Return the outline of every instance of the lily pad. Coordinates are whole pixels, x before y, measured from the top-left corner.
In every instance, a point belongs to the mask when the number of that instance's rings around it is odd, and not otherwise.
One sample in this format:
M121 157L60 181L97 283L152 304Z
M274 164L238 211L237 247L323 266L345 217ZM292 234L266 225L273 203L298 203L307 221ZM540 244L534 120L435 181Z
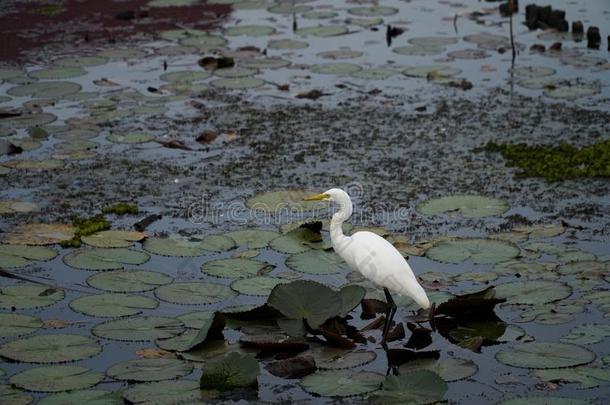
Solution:
M27 74L34 78L46 80L53 79L64 79L86 75L87 71L81 67L75 66L62 66L58 67L52 67L43 69L35 70Z
M304 27L297 30L296 33L301 36L312 36L325 38L347 34L349 31L348 27L343 25L330 25L326 26L316 26Z
M236 78L253 76L258 73L258 70L246 67L240 66L236 66L230 68L218 69L214 71L214 75L219 77L228 78Z
M537 377L545 381L554 382L561 382L580 383L580 388L588 389L597 387L601 385L606 386L610 381L610 370L606 369L582 366L582 367L565 368L559 369L538 370L534 373Z
M201 240L180 235L181 234L172 234L165 238L155 237L146 239L143 244L143 248L149 252L152 253L165 256L194 257L203 255L206 251Z
M183 71L178 71L165 73L160 76L160 80L175 83L189 83L197 81L205 80L211 76L209 72L205 71L195 71L185 70Z
M383 6L371 6L369 7L357 7L348 9L348 13L354 15L365 17L371 17L388 16L396 14L399 10L395 8L391 7Z
M280 40L274 40L269 42L267 46L269 49L284 50L292 50L305 49L310 45L306 42L289 39L282 39Z
M429 56L442 54L445 50L445 47L433 46L409 45L393 48L392 51L397 54L407 56Z
M130 59L141 59L145 57L146 53L141 50L133 48L115 48L113 49L106 49L99 52L97 56L115 60Z
M8 200L0 201L0 214L6 214L25 213L34 211L38 209L38 207L36 204L22 201Z
M43 322L38 318L32 316L13 313L0 313L0 338L19 336L26 335L32 333L43 326Z
M54 244L73 239L76 228L70 225L60 224L39 224L35 223L17 226L5 237L4 242L13 245L47 245Z
M112 248L129 247L133 245L133 242L142 240L147 236L141 232L132 231L110 230L103 231L87 236L82 236L81 238L82 242L94 247L103 248Z
M91 389L83 389L85 390L80 390L50 395L43 398L38 402L38 405L79 405L83 404L92 405L122 405L123 401L119 393L107 390Z
M193 369L193 365L189 363L176 359L164 358L156 359L139 359L131 360L115 364L106 370L106 374L111 378L122 381L130 381L143 382L158 381L174 379L190 374Z
M539 280L533 281L513 282L499 285L495 287L497 298L505 298L507 303L516 304L527 304L531 305L544 304L560 300L571 295L572 291L571 287L563 283L551 281Z
M255 260L239 258L231 258L229 259L222 259L214 260L203 263L201 270L203 273L217 277L228 278L243 278L255 276L269 265L266 263Z
M416 371L422 369L430 370L442 378L446 382L452 382L462 380L470 377L477 373L478 367L471 359L455 358L452 357L442 361L434 359L418 359L402 364L399 369L399 373L403 374Z
M241 26L230 27L225 29L224 34L227 36L245 36L252 37L267 36L272 34L276 31L274 27L269 26L253 25L239 25Z
M200 380L200 385L201 389L209 389L221 391L226 391L238 388L249 388L256 387L258 383L257 379L260 372L258 361L253 356L236 352L231 352L222 358L213 360L207 363Z
M451 76L456 76L461 73L460 69L453 67L449 65L443 65L437 64L435 65L428 65L408 66L402 71L404 75L408 76L413 77L425 78L431 75L450 77Z
M596 94L600 93L600 87L592 83L570 82L561 82L551 87L547 87L544 91L544 95L550 98L559 99L574 99L596 95Z
M35 98L59 98L77 93L81 90L81 86L77 83L58 81L54 81L52 82L40 82L14 87L7 90L7 94L18 97L24 97L29 96Z
M265 276L258 276L256 277L246 278L234 281L231 285L231 288L241 294L251 295L268 296L276 285L287 283L288 281L280 278Z
M570 333L562 337L560 341L565 343L582 344L591 344L600 342L610 335L610 325L592 323L587 324L583 324L575 327L570 330Z
M380 68L370 68L366 69L351 73L350 76L360 79L371 80L385 80L396 74L396 72L390 69Z
M251 77L242 77L238 78L217 79L210 82L211 85L218 88L238 90L253 88L261 87L265 83L262 79Z
M0 308L11 309L28 309L39 308L51 305L63 299L65 295L63 290L40 285L13 285L9 286L4 286L0 287Z
M527 342L529 343L516 344L512 349L502 350L496 353L496 359L502 363L514 367L525 368L542 369L572 367L589 363L595 359L595 354L589 350L577 345L565 343L547 342Z
M129 133L121 134L115 133L108 135L106 139L111 142L115 143L124 144L133 144L144 143L152 141L156 138L152 135L147 133L132 132L134 133Z
M349 49L340 49L338 50L334 50L322 52L317 54L317 56L326 59L338 60L345 59L354 59L360 57L364 54L363 52Z
M53 249L41 246L15 245L8 245L0 244L0 262L4 268L15 268L27 266L33 262L31 261L49 261L56 257L58 253Z
M342 261L340 257L333 252L328 252L320 250L312 250L296 254L290 255L286 261L286 265L293 270L298 271L303 273L320 275L325 274L335 274L340 272Z
M303 378L299 384L305 391L321 396L336 397L346 397L365 394L374 391L378 390L383 380L383 376L377 373L365 371L354 372L349 370L328 370L326 371L319 371Z
M155 295L160 299L164 301L178 304L187 305L209 304L232 298L238 294L231 290L228 286L220 284L199 282L180 282L158 287L155 290Z
M598 273L610 274L610 262L596 261L580 261L576 262L572 262L561 265L557 268L557 272L562 275L574 275L585 274L588 272L594 273Z
M137 404L169 404L195 402L202 397L198 382L193 380L181 379L182 380L163 381L148 383L132 385L123 391L123 398L130 403Z
M315 359L315 363L318 368L322 370L334 369L350 369L367 364L375 360L377 356L374 351L355 350L357 351L347 351L330 347L322 346L312 351L312 354Z
M299 280L286 284L281 284L275 287L271 293L267 301L268 305L276 309L289 319L300 320L305 319L311 328L316 329L328 319L333 317L340 313L342 306L342 301L341 296L330 288L314 281Z
M97 342L90 338L82 335L62 334L53 334L49 335L38 335L17 340L3 344L0 348L0 356L16 361L35 363L54 363L72 361L88 358L96 355L101 352L102 348Z
M319 74L344 75L352 74L361 70L361 67L357 65L348 63L329 63L325 64L320 64L311 66L311 72Z
M14 405L26 405L30 404L34 402L34 398L21 390L15 388L7 384L0 384L0 403ZM0 72L1 75L1 69Z
M317 243L322 241L322 237L319 231L314 230L307 227L299 227L284 234L270 242L270 247L282 253L292 254L304 252L310 250L312 243Z
M266 57L264 58L245 58L240 61L240 64L242 67L254 69L276 69L288 66L292 63L288 60L277 57Z
M452 214L457 213L467 218L480 218L490 216L501 215L509 209L509 205L504 200L476 195L454 195L432 199L417 205L417 211L426 215L436 215L446 213Z
M246 230L234 231L226 233L225 236L229 237L235 241L238 246L245 246L249 249L257 249L267 247L270 241L281 235L277 232L264 230L252 229L248 229Z
M488 239L470 238L443 241L435 245L426 252L426 256L432 260L449 263L459 263L469 259L476 264L480 264L497 263L509 260L519 255L519 249L515 246L505 242Z
M55 64L60 66L77 67L84 67L97 66L105 64L109 61L107 58L96 56L74 56L70 57L65 57L54 60Z
M111 320L97 325L92 329L92 333L97 336L115 340L126 341L153 341L157 339L169 339L185 331L182 321L173 318L139 316L115 320Z
M441 377L429 370L418 370L396 376L390 375L385 378L382 390L374 394L371 398L373 403L435 403L443 399L448 389L447 383Z
M541 77L546 77L554 75L556 72L556 70L552 68L544 66L533 66L517 66L512 68L512 72L515 76L520 77L530 78Z
M107 293L109 294L99 294L80 297L69 303L70 308L77 312L90 316L97 317L118 317L134 315L138 314L147 309L154 309L158 306L158 302L151 298L145 296Z
M200 330L204 324L210 323L213 319L216 313L212 311L197 311L195 312L191 312L177 317L177 319L181 320L187 328L195 329Z
M77 250L63 257L64 263L77 269L102 271L107 270L115 270L123 268L123 264L136 265L142 264L149 260L150 256L144 252L122 248L105 249L99 248L93 249L83 249Z
M100 382L104 378L102 373L94 372L87 368L78 366L58 365L33 368L23 371L11 377L10 381L13 385L30 391L41 392L56 392L76 390L88 388Z
M170 284L173 280L173 278L163 273L144 270L139 270L121 271L112 271L95 274L87 279L87 283L91 286L95 288L111 292L121 293L150 291L159 286Z

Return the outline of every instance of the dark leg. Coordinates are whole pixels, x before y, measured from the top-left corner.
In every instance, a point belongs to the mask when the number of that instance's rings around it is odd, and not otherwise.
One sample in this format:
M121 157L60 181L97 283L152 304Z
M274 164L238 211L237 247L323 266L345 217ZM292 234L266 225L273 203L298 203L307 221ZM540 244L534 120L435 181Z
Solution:
M386 316L386 320L384 326L382 338L382 344L385 344L387 335L389 331L394 317L397 310L397 307L388 289L384 287L384 291L386 298L387 303L389 307Z

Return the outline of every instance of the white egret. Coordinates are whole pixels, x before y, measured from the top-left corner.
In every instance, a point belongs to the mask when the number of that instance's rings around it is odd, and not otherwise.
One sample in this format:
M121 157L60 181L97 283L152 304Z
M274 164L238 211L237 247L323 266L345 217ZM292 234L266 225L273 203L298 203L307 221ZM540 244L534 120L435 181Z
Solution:
M424 290L418 282L412 270L406 260L392 244L377 234L366 231L357 232L350 236L343 235L342 224L351 216L353 208L349 195L341 189L333 188L323 193L306 198L307 201L332 201L338 205L339 209L332 217L330 225L331 240L334 251L354 270L358 271L366 278L383 288L389 308L383 330L383 343L384 343L396 311L396 306L392 297L390 291L412 298L418 305L425 309L430 309L430 302Z

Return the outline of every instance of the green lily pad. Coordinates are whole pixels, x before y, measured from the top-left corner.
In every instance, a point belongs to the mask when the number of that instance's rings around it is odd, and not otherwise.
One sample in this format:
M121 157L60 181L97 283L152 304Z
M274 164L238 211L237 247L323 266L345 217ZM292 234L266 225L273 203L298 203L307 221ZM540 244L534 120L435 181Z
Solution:
M397 54L407 56L429 56L442 54L445 51L445 47L434 46L410 45L395 47L392 51Z
M34 398L32 396L28 395L21 390L15 388L7 384L0 384L0 403L9 405L26 405L30 404L34 402ZM0 69L0 74L2 73Z
M427 215L436 215L446 213L452 214L457 213L467 218L480 218L490 216L501 215L509 209L509 205L504 200L476 195L456 195L452 196L447 196L429 200L423 203L417 205L416 210L421 213Z
M592 403L587 400L550 396L529 396L527 397L523 397L515 398L503 401L498 403L497 405L547 405L551 404L556 405L591 405Z
M203 263L201 270L203 273L217 277L230 278L243 278L255 276L269 265L266 263L255 260L239 258L231 258L229 259L222 259L214 260Z
M180 334L185 330L182 322L174 318L137 316L115 320L111 320L97 325L92 329L92 333L97 336L115 340L126 341L153 341L157 339L168 339Z
M123 391L123 398L130 403L137 404L155 404L159 405L164 404L168 405L180 403L197 402L202 396L198 382L193 380L181 379L182 380L163 381L148 383L131 385Z
M151 298L144 296L109 293L107 294L99 294L80 297L69 303L70 308L77 312L90 316L99 317L118 317L134 315L138 314L147 309L154 309L158 306L158 302Z
M43 326L42 321L38 318L32 316L13 313L0 313L0 338L20 336L32 333Z
M519 255L519 249L515 246L505 242L488 239L469 238L442 241L426 251L426 256L432 260L449 263L459 263L469 259L476 264L480 264L497 263L509 260Z
M582 366L582 367L542 370L538 370L534 373L537 377L545 381L554 382L561 382L580 383L580 388L588 389L591 388L599 387L600 385L607 386L610 381L610 370L606 369Z
M14 87L7 90L7 94L18 97L24 97L29 96L35 98L59 98L77 93L81 90L81 86L77 83L58 81L54 81L52 82L40 82Z
M238 77L240 78L235 78L217 79L210 82L211 85L218 88L239 90L244 89L255 88L263 86L265 82L261 79L252 77Z
M227 36L245 36L252 37L267 36L272 34L276 31L274 27L269 26L253 25L239 25L241 26L230 27L225 29L224 34Z
M477 44L481 48L495 51L500 48L510 49L510 38L503 36L484 32L484 33L471 34L464 37L464 41Z
M572 262L561 265L557 268L557 272L562 275L575 275L584 274L588 272L610 274L610 262L594 261L580 261L576 262Z
M280 278L265 276L258 276L256 277L246 278L234 281L231 285L231 288L241 294L251 295L268 296L276 285L288 283L288 281Z
M464 281L468 281L478 283L487 283L495 280L499 277L497 274L490 272L466 272L458 275L455 280L459 282Z
M515 322L532 322L545 325L553 325L567 323L572 321L575 319L575 315L584 312L587 301L581 300L562 300L560 301L554 302L542 305L532 306L530 308L526 308L519 313L519 318L515 319Z
M178 234L172 234L165 238L155 237L146 239L143 244L143 248L149 252L152 253L165 256L194 257L203 255L206 251L201 240L192 238Z
M98 383L103 379L103 374L94 372L87 368L78 366L54 365L34 368L23 371L11 377L10 381L13 385L30 391L41 392L57 392L84 389L93 386Z
M588 324L583 324L575 327L570 330L570 333L562 337L560 341L565 343L582 344L591 344L600 342L610 335L610 325L599 324L595 323L590 323Z
M348 49L341 49L337 50L334 50L322 52L317 54L317 56L326 59L338 60L347 59L354 59L362 56L364 52Z
M136 133L132 133L120 134L115 133L108 135L106 139L111 142L115 143L124 144L131 144L144 143L152 141L156 138L151 134L135 132Z
M210 72L204 71L197 71L185 70L183 71L178 71L165 73L160 76L160 79L163 81L175 83L188 83L205 80L211 76Z
M5 80L16 77L20 77L25 76L26 72L24 70L16 68L8 67L0 67L0 80L4 81Z
M448 389L447 383L441 377L429 370L418 370L396 376L390 375L385 378L382 390L376 393L370 398L373 403L434 403L442 400Z
M383 376L377 373L365 371L356 372L348 370L329 370L325 371L319 371L305 377L300 381L299 385L306 391L316 395L332 397L346 397L365 394L374 391L378 390L383 380Z
M320 74L343 75L347 75L352 74L361 70L361 67L357 65L348 63L328 63L324 64L313 65L310 70L314 73Z
M299 227L287 232L270 242L270 247L282 253L292 254L304 252L310 250L312 243L322 242L322 237L320 233L307 227Z
M245 246L249 249L257 249L267 247L270 241L280 236L278 232L264 230L252 229L248 229L246 230L234 231L226 233L225 236L233 239L238 246Z
M316 26L304 27L297 30L296 33L301 36L312 36L325 38L347 34L349 31L348 27L343 25L329 25L325 26Z
M480 49L474 49L470 48L466 49L458 50L447 53L447 58L459 59L472 60L488 58L491 55L484 50Z
M294 13L300 13L309 12L313 7L306 5L297 5L290 3L280 3L267 9L268 12L278 14L292 15Z
M32 263L32 261L47 261L51 260L57 256L58 252L53 249L41 246L13 245L8 245L0 244L0 262L2 263L2 267L7 268L13 268L24 267Z
M87 279L87 284L95 288L111 292L121 293L150 291L159 286L170 284L173 280L173 278L163 273L144 270L133 270L127 271L119 270L94 274Z
M111 391L95 389L87 389L83 390L80 390L50 395L43 398L38 402L38 405L79 405L83 404L92 405L122 405L123 403L120 393Z
M320 250L311 250L304 252L290 255L286 261L286 265L293 270L304 273L320 275L325 274L335 274L341 272L342 259L333 252L328 252Z
M84 67L97 66L105 64L109 61L107 58L96 56L74 56L70 57L65 57L54 60L54 63L59 66L76 67Z
M59 67L52 67L43 69L35 70L27 74L34 78L46 80L53 79L64 79L86 75L87 71L81 67L75 66L63 66Z
M225 285L212 283L194 282L182 282L158 287L155 290L155 295L161 300L177 304L190 305L209 304L232 298L238 294Z
M187 328L195 329L200 330L204 324L206 324L212 321L216 313L212 311L197 311L193 312L187 313L177 317L177 319L181 320Z
M399 10L395 8L391 7L381 6L372 6L368 7L357 7L348 9L348 13L351 14L364 17L371 17L388 16L392 15L397 14Z
M53 122L57 119L56 115L50 113L38 112L25 112L18 116L1 119L3 120L0 123L0 129L18 129L44 125Z
M83 249L77 250L63 257L64 263L74 268L85 270L94 270L98 271L111 270L115 270L123 268L123 264L136 265L142 264L149 260L150 256L144 252L122 248L105 249L99 248L93 249Z
M513 349L502 350L496 353L496 359L502 363L514 367L525 368L542 369L572 367L589 363L595 359L595 354L589 350L577 345L565 343L547 342L529 342L514 345Z
M338 291L341 297L342 305L340 316L345 317L355 308L359 305L366 294L366 289L360 286L356 285L348 285L343 287Z
M527 304L531 305L544 304L563 299L571 295L572 291L571 287L563 283L551 281L539 280L533 281L514 282L498 285L495 289L497 298L505 298L507 303L516 304Z
M305 42L289 39L282 39L280 40L273 40L268 43L267 48L271 49L282 50L295 50L308 48L309 44Z
M276 69L288 66L292 63L288 60L277 57L266 57L264 58L245 58L240 61L240 65L246 68L257 69Z
M138 359L121 362L114 365L106 370L106 374L111 378L122 381L130 381L143 382L158 381L174 379L190 374L193 369L193 365L189 363L176 359L164 358L158 358L154 359Z
M379 17L375 18L365 18L351 17L346 20L346 24L354 25L365 28L369 28L377 26L383 24L384 20L383 19Z
M200 380L200 389L209 389L221 391L227 391L238 388L247 388L256 387L258 383L257 379L260 372L258 361L253 356L236 352L231 352L222 358L213 360L207 363Z
M366 351L362 350L348 351L341 349L323 346L311 351L317 367L317 368L323 370L350 369L367 364L375 360L378 356L372 351Z
M543 92L545 96L555 99L574 99L596 95L601 91L599 86L591 83L571 82L561 82L551 87L547 87Z
M357 71L350 74L350 76L355 78L369 80L385 80L396 74L394 70L382 68L369 68Z
M513 74L518 77L530 78L541 77L546 77L554 75L556 72L556 70L552 68L544 66L517 66L511 69Z
M39 308L51 305L63 299L65 295L64 291L62 290L40 285L13 285L11 286L4 286L0 287L0 308L9 309L13 308L18 309L28 309Z
M305 319L311 328L316 329L326 321L340 313L342 309L342 300L340 294L328 287L314 281L302 280L298 280L287 284L281 284L275 287L267 300L267 304L276 309L289 319L300 320Z
M232 249L236 247L236 242L231 238L225 235L208 235L202 239L201 244L203 248L209 251L216 252L224 252Z
M214 75L219 77L228 78L236 78L253 76L258 73L259 70L241 66L236 66L229 68L218 69L214 71Z
M22 201L8 200L0 201L0 214L6 214L25 213L34 211L38 209L38 207L36 204Z
M422 369L430 370L442 378L446 382L452 382L462 380L470 377L477 373L478 367L471 359L455 358L452 357L442 361L434 359L418 359L405 363L399 367L399 372L401 375L406 373L413 372Z
M132 246L133 242L141 240L147 236L141 232L114 230L107 230L105 231L97 232L88 236L81 236L81 241L93 247L106 248L118 248L122 247L124 248Z
M224 48L227 42L226 39L222 38L222 37L205 33L205 35L200 35L183 38L180 40L180 44L184 46L193 46L203 50L218 48Z
M554 264L544 263L531 263L514 260L498 263L492 268L493 272L504 276L506 275L524 277L529 280L541 279L546 280L555 280L559 278L558 274L553 271L555 266Z
M102 348L97 342L90 338L82 335L60 334L54 334L50 335L38 335L25 338L6 343L0 346L0 356L16 361L35 363L52 363L72 361L88 358L96 355L101 352Z
M116 48L112 49L106 49L99 52L97 56L105 58L114 60L131 59L140 59L146 56L145 52L141 50L132 48Z

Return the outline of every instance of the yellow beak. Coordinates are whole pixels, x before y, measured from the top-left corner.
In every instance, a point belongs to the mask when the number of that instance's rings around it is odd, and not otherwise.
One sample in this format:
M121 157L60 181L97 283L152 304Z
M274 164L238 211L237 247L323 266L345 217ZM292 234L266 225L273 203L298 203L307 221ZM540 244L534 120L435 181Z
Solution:
M322 193L322 194L313 195L305 198L302 200L307 201L319 201L324 200L329 198L331 197L327 194Z

